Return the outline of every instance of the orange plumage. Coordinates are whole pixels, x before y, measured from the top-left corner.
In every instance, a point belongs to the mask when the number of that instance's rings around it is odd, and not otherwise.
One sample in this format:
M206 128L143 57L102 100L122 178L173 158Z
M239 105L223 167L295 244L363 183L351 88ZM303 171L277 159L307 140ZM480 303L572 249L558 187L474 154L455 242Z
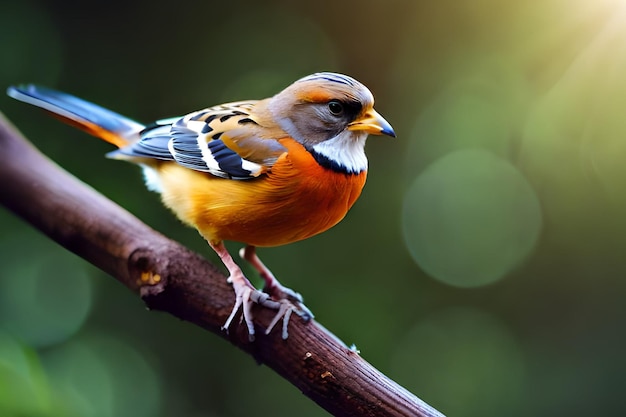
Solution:
M365 183L366 171L356 175L347 175L323 169L301 145L292 139L282 139L281 143L289 150L280 157L266 176L246 181L234 181L215 177L208 174L186 169L178 165L169 163L162 164L158 169L163 189L163 201L185 222L197 228L206 239L215 241L226 240L244 242L253 246L277 246L301 240L325 231L339 222L358 198Z

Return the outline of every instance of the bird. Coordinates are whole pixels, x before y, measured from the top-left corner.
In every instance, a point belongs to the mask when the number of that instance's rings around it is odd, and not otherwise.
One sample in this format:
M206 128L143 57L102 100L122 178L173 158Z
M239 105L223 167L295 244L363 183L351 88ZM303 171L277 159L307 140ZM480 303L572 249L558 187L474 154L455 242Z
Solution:
M195 228L219 257L228 271L228 281L234 289L235 303L222 329L228 331L240 310L251 342L255 337L252 309L254 303L277 312L264 333L268 334L282 318L282 338L287 339L289 318L294 312L308 322L313 316L300 294L282 285L258 257L255 248L280 246L312 237L327 230L341 221L360 195L366 180L368 162L365 152L366 139L370 134L396 137L394 129L374 108L374 97L367 87L352 77L334 72L318 72L299 79L267 99L230 102L147 124L143 124L100 106L66 93L33 84L10 86L6 92L11 97L43 109L65 122L116 146L117 150L107 153L108 157L138 164L142 170L147 188L160 194L162 202L184 223ZM258 273L265 283L262 291L253 286L225 246L225 240L244 244L239 253Z

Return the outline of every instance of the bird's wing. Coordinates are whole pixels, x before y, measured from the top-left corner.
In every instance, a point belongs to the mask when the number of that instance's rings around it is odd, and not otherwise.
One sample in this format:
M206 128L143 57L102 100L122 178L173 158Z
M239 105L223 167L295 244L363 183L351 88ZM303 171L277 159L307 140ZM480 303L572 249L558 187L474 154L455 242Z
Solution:
M163 160L172 160L187 168L212 174L219 177L235 179L247 179L254 178L268 171L274 163L286 150L277 140L267 138L262 135L263 129L251 113L253 107L256 101L247 101L221 105L194 112L182 117L160 120L148 126L142 131L140 140L132 145L120 149L109 154L112 158L149 158Z

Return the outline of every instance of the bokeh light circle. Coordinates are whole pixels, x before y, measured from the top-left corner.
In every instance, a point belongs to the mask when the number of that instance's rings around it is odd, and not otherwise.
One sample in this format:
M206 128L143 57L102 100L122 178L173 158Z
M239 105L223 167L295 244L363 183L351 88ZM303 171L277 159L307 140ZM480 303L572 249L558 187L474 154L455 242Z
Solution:
M517 340L505 324L495 317L483 311L467 308L450 308L423 319L407 332L406 336L398 340L397 347L392 357L392 374L396 380L413 392L417 392L431 404L446 415L473 417L505 415L514 407L519 406L524 397L527 377L525 358Z
M405 242L414 260L423 270L436 279L448 284L461 287L473 287L489 284L502 278L521 263L533 250L541 230L542 216L540 205L536 193L520 171L507 161L487 151L475 149L455 151L439 159L422 172L411 185L405 197L402 220Z
M509 155L513 146L514 118L517 100L511 98L507 101L503 100L501 93L503 89L515 91L515 76L507 74L506 80L499 83L485 77L466 77L445 87L418 115L411 132L412 140L408 143L407 156L407 168L415 173L415 168L422 169L439 158L451 152L461 149L479 148L492 151L495 155L504 156Z
M75 411L75 415L86 417L113 417L124 416L145 417L158 415L158 411L161 404L161 388L159 375L151 364L140 352L117 338L100 333L96 335L87 335L50 350L42 354L42 362L50 380L54 395Z
M42 395L41 378L37 369L35 357L29 349L22 345L9 334L0 330L0 415L41 415L42 398L46 395Z
M29 243L28 238L8 240L0 241L0 251L7 255L0 271L0 326L29 345L35 347L44 347L59 343L69 338L82 327L92 308L92 283L82 260L66 253L62 248L45 241L41 243L35 239Z

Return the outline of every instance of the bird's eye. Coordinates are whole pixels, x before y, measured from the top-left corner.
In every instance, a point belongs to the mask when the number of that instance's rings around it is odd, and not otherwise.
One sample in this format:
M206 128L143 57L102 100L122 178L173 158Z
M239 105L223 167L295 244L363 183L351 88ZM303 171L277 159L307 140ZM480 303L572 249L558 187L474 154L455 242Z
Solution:
M339 100L333 100L328 103L328 104L329 111L335 116L339 116L343 113L344 109L342 104Z

